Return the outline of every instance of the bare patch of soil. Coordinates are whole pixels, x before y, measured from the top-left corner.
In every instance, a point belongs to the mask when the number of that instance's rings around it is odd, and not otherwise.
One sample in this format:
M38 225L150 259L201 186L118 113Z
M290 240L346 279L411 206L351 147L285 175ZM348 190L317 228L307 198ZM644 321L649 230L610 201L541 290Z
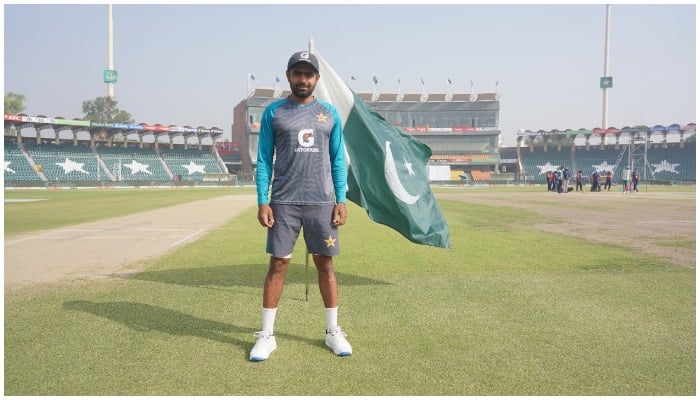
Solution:
M564 235L579 237L592 242L607 243L629 247L632 251L664 258L674 263L694 268L696 264L695 238L696 222L696 196L694 192L643 192L624 194L618 191L602 192L572 192L565 194L547 192L543 188L543 192L507 193L503 192L480 192L440 193L438 198L488 205L495 205L526 210L542 215L542 222L526 227L531 229Z
M217 229L229 220L256 204L255 195L229 195L206 200L192 202L137 214L12 237L5 237L5 292L19 287L53 282L103 278L137 272L124 268L137 262L162 255L184 244L194 241L211 230Z

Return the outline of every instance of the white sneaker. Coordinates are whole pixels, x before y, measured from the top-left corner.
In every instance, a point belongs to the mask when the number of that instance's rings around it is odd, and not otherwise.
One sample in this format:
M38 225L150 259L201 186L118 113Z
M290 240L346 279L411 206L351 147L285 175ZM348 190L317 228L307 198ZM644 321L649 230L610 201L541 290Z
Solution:
M263 361L267 359L270 355L276 348L276 340L274 334L268 331L260 331L253 334L258 338L255 344L250 353L250 361Z
M341 356L347 356L352 354L352 348L348 341L344 338L348 335L340 329L339 325L334 328L329 330L327 328L326 333L325 344L333 350L334 354Z

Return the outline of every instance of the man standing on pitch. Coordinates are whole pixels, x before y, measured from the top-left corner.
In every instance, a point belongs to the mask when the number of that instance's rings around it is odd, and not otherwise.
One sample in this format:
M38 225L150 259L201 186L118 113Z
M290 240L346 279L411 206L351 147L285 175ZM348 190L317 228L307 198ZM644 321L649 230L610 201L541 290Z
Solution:
M250 361L264 361L276 348L274 324L285 276L299 232L302 227L307 250L311 253L318 273L319 287L325 307L327 323L325 343L336 355L345 356L352 354L352 348L345 338L345 334L337 324L337 288L332 258L339 253L338 227L346 222L347 215L345 205L347 175L341 121L336 109L331 104L315 99L313 92L320 77L318 59L306 50L292 55L288 62L286 76L292 93L288 97L271 103L263 112L258 145L256 180L259 224L267 228L267 252L271 255L263 292L262 331L254 333L258 340L250 353ZM273 172L271 195L267 196Z

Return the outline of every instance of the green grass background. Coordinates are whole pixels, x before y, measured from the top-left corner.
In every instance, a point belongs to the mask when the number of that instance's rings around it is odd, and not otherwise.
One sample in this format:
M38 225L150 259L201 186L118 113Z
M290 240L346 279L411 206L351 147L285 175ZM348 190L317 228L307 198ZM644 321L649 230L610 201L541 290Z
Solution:
M264 252L265 232L256 222L254 207L198 241L142 265L142 271L129 277L39 286L5 293L5 349L4 382L6 395L695 395L695 270L612 245L603 245L519 228L542 218L522 211L441 200L440 204L450 226L452 249L446 250L412 244L390 229L369 221L363 209L349 204L349 223L341 230L341 255L335 259L340 301L339 321L354 349L352 357L336 357L323 344L325 317L312 266L310 300L305 302L304 242L298 241L275 324L278 348L266 362L252 363L246 359L260 327L262 283L268 259ZM89 209L119 209L134 198L163 205L237 192L241 189L189 190L166 191L6 191L4 196L51 198L47 201L5 205L5 232L23 232L22 219L12 213L62 214ZM46 228L66 223L46 216ZM138 211L123 209L108 216ZM31 229L42 229L40 221Z

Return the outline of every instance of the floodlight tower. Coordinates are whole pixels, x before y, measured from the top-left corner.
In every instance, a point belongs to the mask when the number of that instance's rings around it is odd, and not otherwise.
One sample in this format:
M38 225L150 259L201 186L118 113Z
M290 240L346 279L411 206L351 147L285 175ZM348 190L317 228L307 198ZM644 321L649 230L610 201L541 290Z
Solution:
M108 93L108 97L114 99L114 84L117 80L117 73L114 69L113 44L113 25L112 8L112 4L108 4L108 68L104 72L104 81L107 85Z
M603 130L608 128L608 89L612 87L613 80L611 76L608 75L609 65L609 49L610 37L609 33L610 17L610 7L609 3L606 7L605 41L604 49L604 70L603 75L600 79L600 87L603 91L603 107L602 126ZM603 144L607 144L607 135L603 135Z

